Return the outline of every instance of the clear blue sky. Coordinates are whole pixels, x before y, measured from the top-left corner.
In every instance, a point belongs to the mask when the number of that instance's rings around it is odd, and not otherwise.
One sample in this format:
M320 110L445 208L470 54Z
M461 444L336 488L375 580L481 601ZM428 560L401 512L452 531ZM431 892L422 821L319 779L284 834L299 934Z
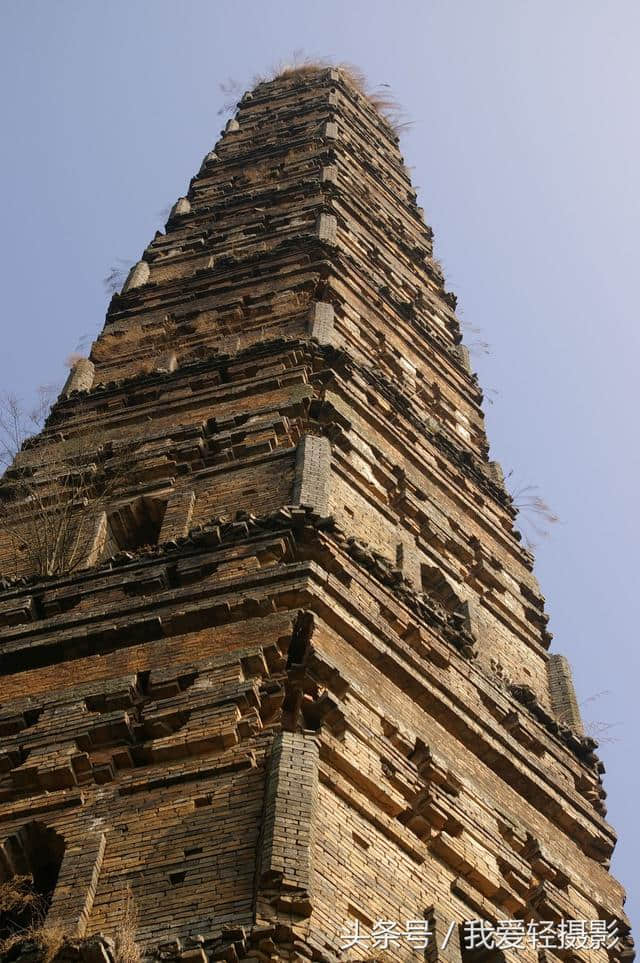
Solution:
M639 679L638 630L638 443L637 432L638 304L640 7L636 0L349 0L261 0L0 0L0 36L2 209L0 387L29 397L36 385L63 379L65 359L82 338L94 338L102 324L107 301L102 279L119 259L134 261L163 222L162 212L182 193L223 126L218 111L228 98L219 85L233 79L241 88L295 51L352 62L364 70L372 85L387 83L414 123L402 142L451 289L457 291L462 320L482 330L469 340L490 342L490 353L473 357L491 405L486 408L492 452L521 484L535 484L562 520L538 547L536 571L548 600L555 649L570 656L586 720L613 725L600 752L608 770L609 816L622 838L613 869L629 889L628 910L638 920Z

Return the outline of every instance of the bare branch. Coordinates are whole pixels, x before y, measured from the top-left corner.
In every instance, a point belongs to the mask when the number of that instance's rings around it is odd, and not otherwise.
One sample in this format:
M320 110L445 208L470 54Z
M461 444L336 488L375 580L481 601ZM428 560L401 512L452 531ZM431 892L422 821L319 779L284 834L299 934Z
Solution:
M536 538L545 538L549 536L551 527L560 521L559 517L550 507L544 498L538 492L540 487L530 484L519 485L511 491L514 506L520 514L528 531L523 533L523 539L526 547L532 550L537 546ZM513 474L513 470L505 475L508 480Z
M241 90L241 86L237 80L230 78L225 82L219 83L219 89L225 96L225 100L222 106L217 112L217 116L222 116L235 110L238 101L240 97Z
M6 392L0 399L0 467L5 467L10 464L27 436L28 432L25 418L17 397Z
M615 735L610 734L612 730L620 726L620 722L609 723L598 720L590 719L583 721L583 727L586 735L594 739L600 744L611 744L620 741L620 737Z
M43 385L38 388L37 398L33 408L28 411L17 396L7 392L0 394L0 471L7 468L21 449L24 442L28 437L41 430L44 424L52 403L58 393L55 385Z
M42 447L47 457L41 461L28 456L12 461L29 429L42 423L47 406L43 391L39 409L27 416L17 399L9 397L4 405L0 405L0 429L6 465L12 465L0 482L0 530L5 546L9 545L9 557L12 571L6 571L7 552L4 556L5 575L32 574L50 576L71 572L86 563L92 532L99 533L99 518L112 504L115 492L125 487L135 446L133 442L119 446L117 457L113 457L110 448L102 445L102 436L96 426Z
M618 742L620 737L610 734L611 730L615 729L621 725L621 722L606 722L589 718L582 721L585 734L596 740L601 744ZM603 698L611 696L611 690L603 690L594 693L580 702L580 708L591 705Z
M130 262L124 259L118 259L116 263L111 266L108 273L103 280L103 284L108 295L112 295L119 291L122 287L127 277L130 267Z

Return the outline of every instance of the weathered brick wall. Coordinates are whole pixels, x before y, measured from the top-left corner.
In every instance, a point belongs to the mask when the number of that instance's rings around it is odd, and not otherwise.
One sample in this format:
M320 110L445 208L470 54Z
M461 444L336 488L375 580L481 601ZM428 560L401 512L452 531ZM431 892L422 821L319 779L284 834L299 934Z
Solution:
M42 433L24 448L3 481L4 511L0 525L0 880L42 872L37 849L46 853L54 885L49 915L67 934L58 962L111 963L124 925L150 960L338 960L344 925L357 920L367 930L378 920L427 920L441 935L452 922L578 918L617 921L624 941L613 951L558 953L574 961L630 958L621 886L607 872L615 837L605 817L601 764L583 733L568 666L561 656L549 657L544 600L515 527L516 514L485 438L480 389L460 340L459 324L392 129L348 72L302 69L257 86L240 108L112 302L90 358L77 364ZM45 561L19 548L69 505L76 545ZM431 947L426 958L470 963L455 931L448 948ZM385 952L393 960L413 957L406 942ZM556 954L519 953L524 963L544 963Z

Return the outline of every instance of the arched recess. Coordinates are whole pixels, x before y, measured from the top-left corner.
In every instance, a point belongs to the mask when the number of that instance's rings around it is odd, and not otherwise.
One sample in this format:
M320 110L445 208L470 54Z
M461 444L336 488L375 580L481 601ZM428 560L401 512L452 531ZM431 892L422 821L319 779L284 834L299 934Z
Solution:
M31 821L7 838L0 846L0 940L18 929L26 928L42 919L49 910L65 853L65 840L54 830L37 821Z
M103 556L108 557L124 550L134 551L144 546L157 544L167 504L167 497L141 496L131 501L120 505L107 513L107 528Z
M0 845L0 938L6 937L17 929L28 928L31 924L40 925L47 917L47 923L52 920L70 936L83 936L90 916L107 840L103 832L87 831L66 844L62 836L54 830L34 821L23 826Z

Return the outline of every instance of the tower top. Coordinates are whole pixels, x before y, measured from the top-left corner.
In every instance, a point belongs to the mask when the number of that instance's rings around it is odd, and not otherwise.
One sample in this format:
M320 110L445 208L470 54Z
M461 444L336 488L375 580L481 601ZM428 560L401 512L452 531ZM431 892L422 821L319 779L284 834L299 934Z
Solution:
M277 68L268 77L258 77L251 88L240 98L239 105L257 95L263 94L269 96L275 88L283 85L300 86L317 83L339 84L348 89L356 96L369 103L389 126L392 132L397 135L399 129L407 124L401 121L402 112L400 106L390 93L389 85L382 84L371 90L364 72L351 64L310 59L300 64L282 65Z

